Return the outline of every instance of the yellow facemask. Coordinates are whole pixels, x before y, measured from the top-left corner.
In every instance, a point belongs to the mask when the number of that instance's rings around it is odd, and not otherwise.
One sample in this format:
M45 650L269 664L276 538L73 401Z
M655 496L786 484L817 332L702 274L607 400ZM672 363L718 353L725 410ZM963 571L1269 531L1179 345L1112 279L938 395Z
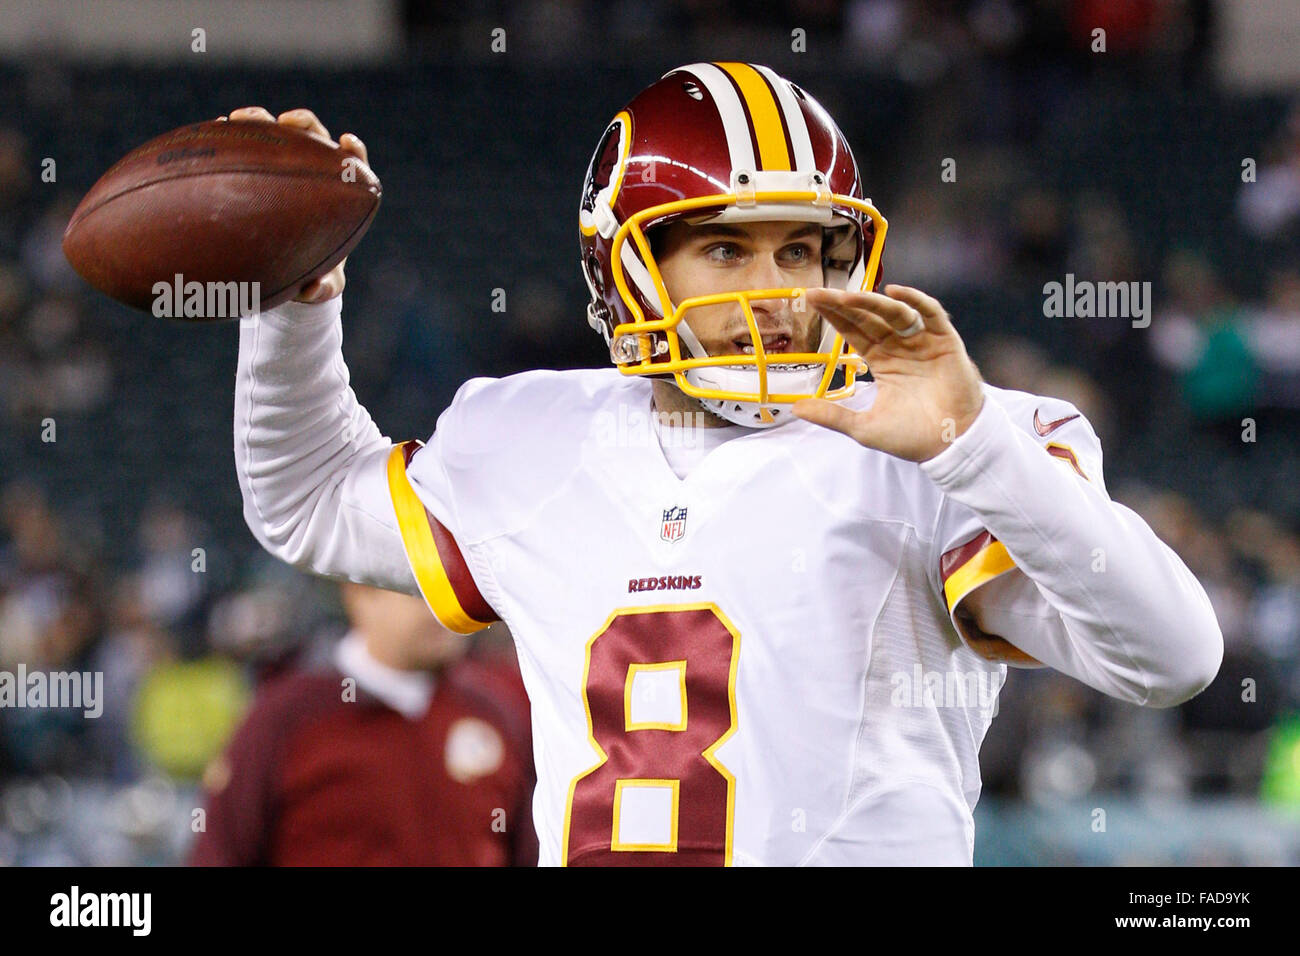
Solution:
M866 367L861 358L827 324L818 352L782 353L771 361L764 350L751 304L755 300L789 299L795 312L804 310L804 289L794 287L723 292L689 297L675 304L671 301L645 231L645 225L699 210L738 206L753 211L748 218L757 218L764 206L780 206L771 219L791 219L791 206L809 207L811 221L820 221L837 210L854 211L868 217L874 225L873 240L856 291L874 289L888 223L870 202L827 191L775 190L736 195L724 193L675 201L640 210L620 226L612 241L611 266L614 284L634 320L614 326L610 351L621 373L628 375L672 375L678 387L688 396L707 402L757 404L761 424L772 423L769 405L786 405L805 398L841 399L853 393L856 374ZM694 355L683 344L679 329L690 310L734 301L740 303L754 347L754 354ZM656 293L661 317L648 317L631 288L622 252L629 239L633 242ZM750 388L736 388L735 376L698 372L702 369L740 370L751 384L756 370L758 382ZM842 386L829 388L839 368L845 373ZM684 326L689 341L695 339Z

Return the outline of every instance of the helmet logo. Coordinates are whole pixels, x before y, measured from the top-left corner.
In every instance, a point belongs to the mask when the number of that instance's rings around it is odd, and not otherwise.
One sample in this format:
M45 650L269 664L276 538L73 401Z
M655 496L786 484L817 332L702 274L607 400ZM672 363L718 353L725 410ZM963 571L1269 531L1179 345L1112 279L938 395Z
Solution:
M597 193L608 186L618 157L618 136L620 125L612 122L605 133L588 169L581 208L588 212L594 211Z
M598 211L598 206L612 209L623 177L629 146L630 121L625 111L615 117L604 133L588 167L580 207L580 226L584 234L593 235L604 218Z

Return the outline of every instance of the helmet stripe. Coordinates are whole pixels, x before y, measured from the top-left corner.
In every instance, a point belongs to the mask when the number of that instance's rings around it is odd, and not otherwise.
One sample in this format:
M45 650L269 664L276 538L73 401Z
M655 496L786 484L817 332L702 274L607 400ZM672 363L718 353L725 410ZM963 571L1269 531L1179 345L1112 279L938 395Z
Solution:
M768 81L770 86L774 90L784 118L787 136L792 148L795 170L806 172L816 169L816 162L805 116L789 83L768 67L760 65L754 66Z
M794 153L789 122L789 118L785 114L784 108L776 94L776 88L771 78L760 71L757 64L750 64L758 73L763 80L774 100L778 117L781 124L787 161L793 163ZM797 169L792 164L789 169Z
M660 301L656 287L648 269L639 256L634 242L628 241L623 244L620 256L625 273L639 291L649 307L659 314L663 315L663 305ZM653 318L647 314L646 319Z
M751 64L735 62L724 62L716 65L727 72L735 82L746 105L757 142L761 168L765 170L791 170L791 159L787 143L784 120L775 96L764 77Z
M724 128L732 169L756 169L753 143L751 139L743 105L735 87L722 70L710 63L697 63L681 68L680 72L686 72L695 76L708 92L720 116Z

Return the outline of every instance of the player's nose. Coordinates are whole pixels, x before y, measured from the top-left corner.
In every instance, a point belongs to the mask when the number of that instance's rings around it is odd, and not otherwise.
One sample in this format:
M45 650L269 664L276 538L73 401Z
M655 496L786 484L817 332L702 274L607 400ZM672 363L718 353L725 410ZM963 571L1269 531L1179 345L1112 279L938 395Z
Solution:
M761 327L768 327L786 318L788 311L788 300L772 298L768 299L751 299L749 301L752 310Z
M771 250L755 256L754 264L751 274L751 279L754 283L753 288L781 288L786 287L790 284L786 274L776 257L776 250Z

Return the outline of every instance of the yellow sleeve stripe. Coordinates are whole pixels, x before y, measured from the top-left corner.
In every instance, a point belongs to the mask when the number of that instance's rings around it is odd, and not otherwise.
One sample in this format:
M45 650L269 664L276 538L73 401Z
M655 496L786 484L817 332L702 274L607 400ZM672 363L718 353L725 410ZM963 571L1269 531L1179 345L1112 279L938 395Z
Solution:
M944 583L944 594L949 610L955 608L962 598L981 585L1016 566L1002 542L993 540L948 576Z
M488 624L471 618L461 606L438 551L425 507L412 488L406 474L403 445L395 445L391 452L387 464L388 483L406 553L420 590L433 613L444 626L458 634L470 634L486 628Z

